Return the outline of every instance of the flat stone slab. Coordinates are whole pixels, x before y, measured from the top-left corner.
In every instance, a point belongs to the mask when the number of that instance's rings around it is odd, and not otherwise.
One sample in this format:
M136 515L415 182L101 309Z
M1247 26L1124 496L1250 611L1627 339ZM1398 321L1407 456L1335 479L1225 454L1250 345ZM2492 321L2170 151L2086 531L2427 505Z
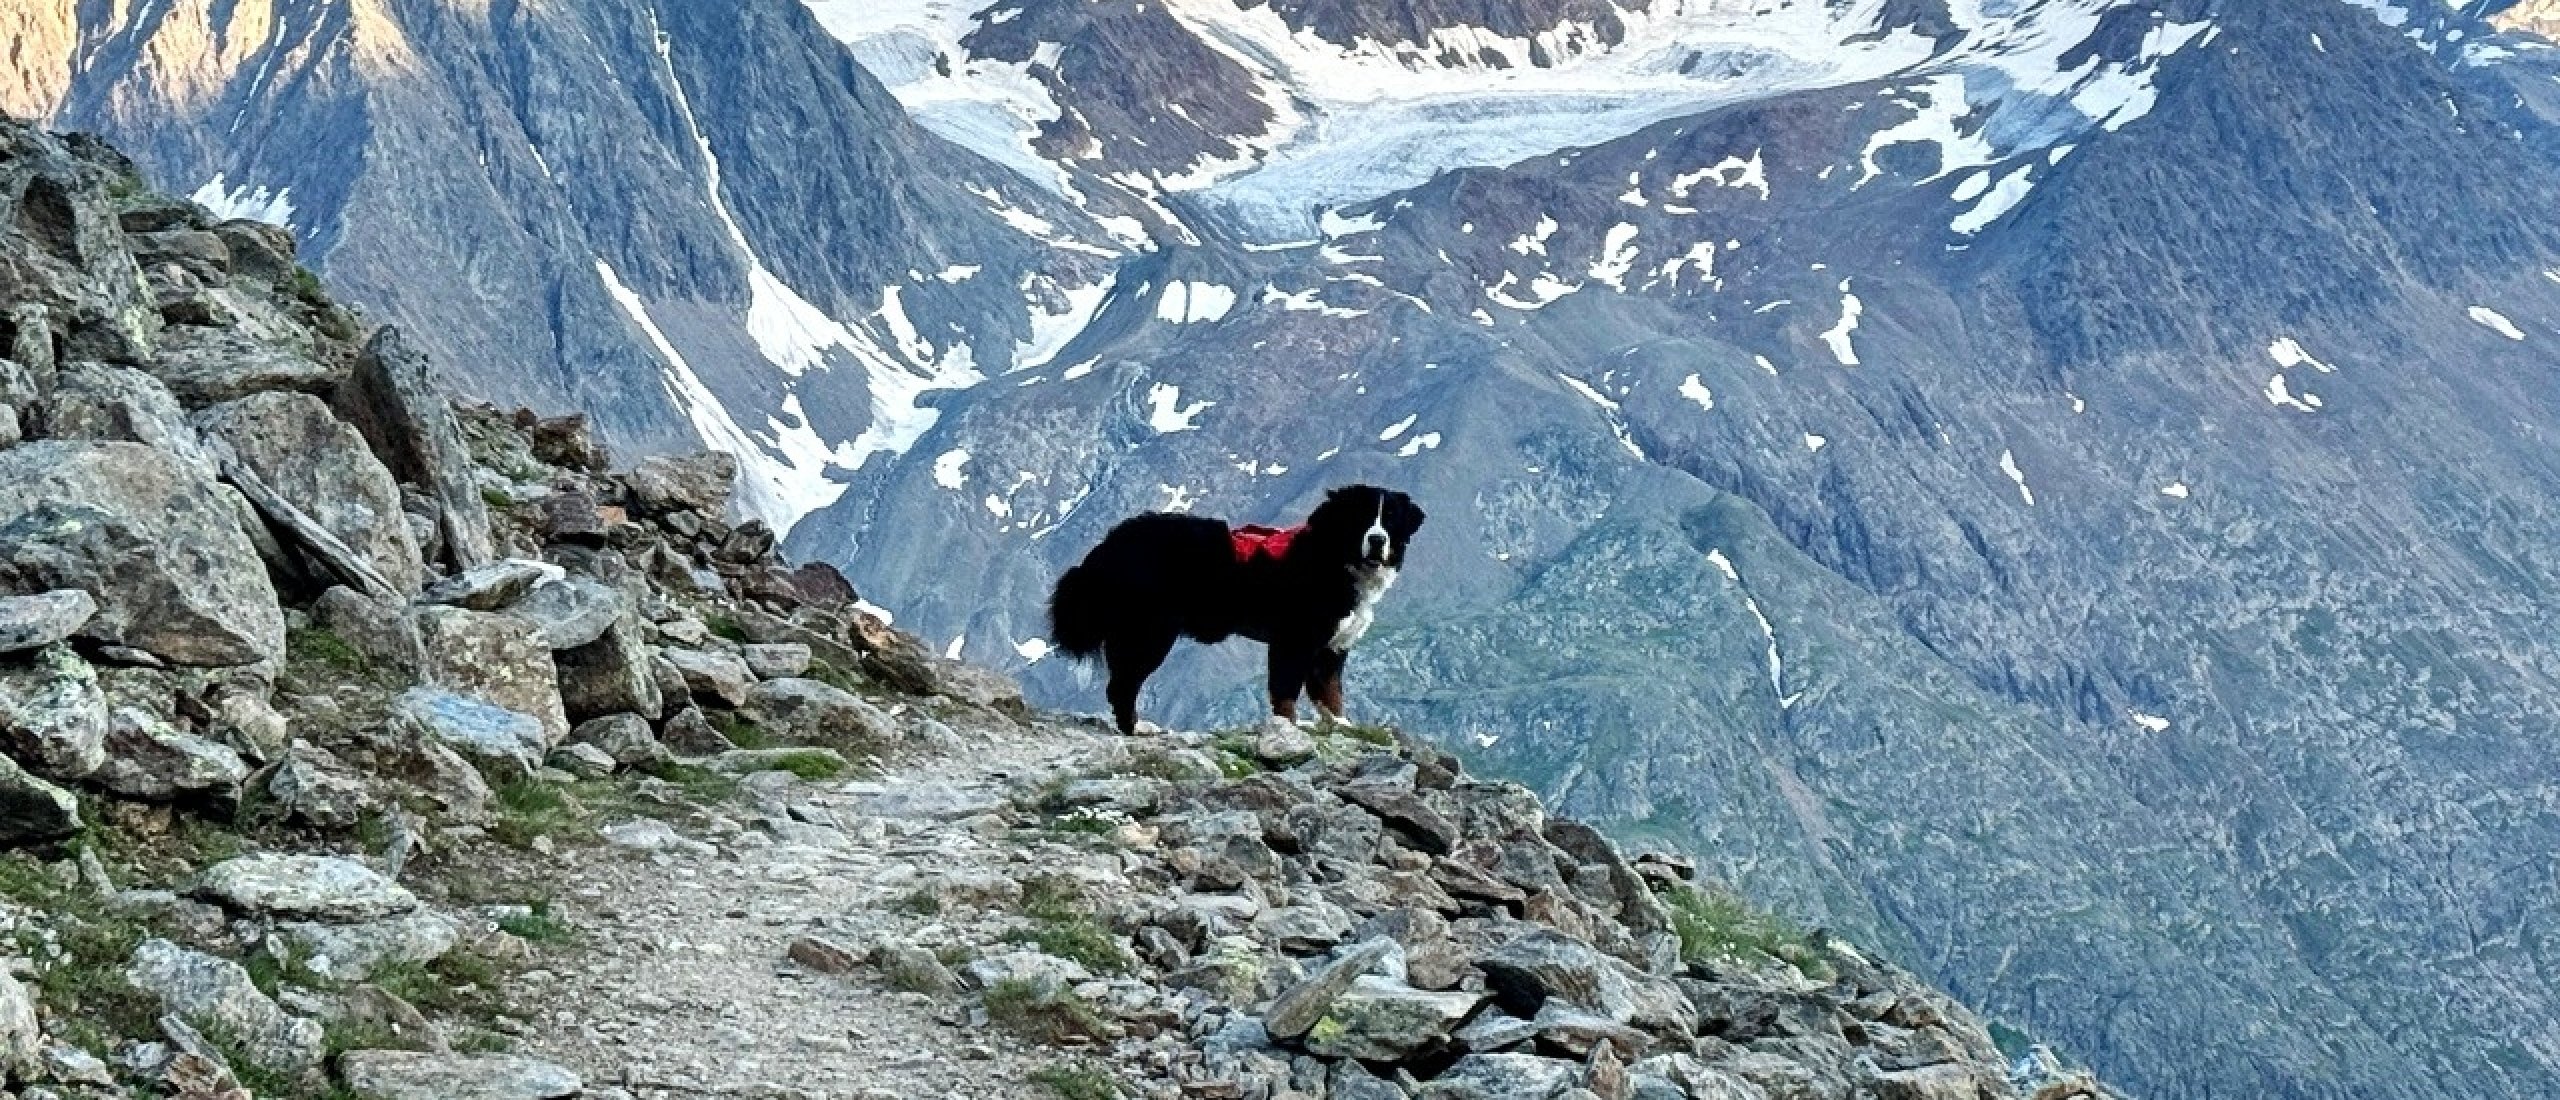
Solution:
M264 853L227 860L204 871L190 892L193 897L217 902L236 910L339 923L371 921L416 910L419 902L407 889L360 864L341 858L302 854Z
M518 1055L453 1053L439 1054L392 1050L354 1050L340 1056L340 1072L350 1091L366 1100L557 1100L581 1094L584 1084L574 1072L553 1063Z
M40 594L0 597L0 653L11 653L41 648L68 638L98 613L98 603L88 592L76 589L61 589Z

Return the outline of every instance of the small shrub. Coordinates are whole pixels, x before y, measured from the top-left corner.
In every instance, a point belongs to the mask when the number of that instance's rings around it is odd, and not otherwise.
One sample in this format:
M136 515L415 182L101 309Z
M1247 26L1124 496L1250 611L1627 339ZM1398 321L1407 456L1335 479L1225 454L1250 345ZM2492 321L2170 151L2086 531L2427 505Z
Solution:
M333 632L321 627L306 627L290 631L287 640L287 655L290 662L351 675L361 675L368 671L369 662L342 638Z
M1722 891L1707 891L1680 883L1662 894L1681 942L1683 959L1692 963L1749 962L1764 959L1787 962L1809 978L1824 980L1832 976L1820 953L1801 929L1779 915L1755 909L1736 895Z
M789 752L777 758L774 763L777 770L785 771L803 780L814 781L836 778L846 772L848 765L837 755L814 750Z
M1044 1087L1061 1100L1117 1100L1122 1094L1117 1083L1105 1072L1085 1062L1046 1067L1032 1073L1029 1080Z
M501 930L531 943L554 944L572 942L577 938L576 930L557 917L548 901L536 900L528 903L529 913L502 917L496 923Z
M1214 754L1222 777L1231 780L1245 779L1264 770L1259 761L1251 755L1220 749Z
M1097 1011L1071 991L1062 989L1051 990L1022 979L1008 979L987 990L982 1000L991 1022L1016 1034L1035 1041L1053 1043L1076 1037L1100 1037L1108 1027Z
M706 710L705 715L712 725L737 747L748 749L761 749L779 747L780 742L770 733L757 724L736 711Z
M1029 928L1015 931L1007 936L1008 941L1030 944L1049 955L1073 961L1098 974L1115 974L1129 971L1133 960L1106 929L1091 917L1080 915L1069 919L1039 921Z
M1387 727L1352 723L1333 724L1329 731L1340 736L1381 748L1393 748L1397 742L1396 734Z
M512 494L505 489L493 485L481 489L480 494L486 506L497 509L509 509L515 504Z
M866 686L861 677L820 657L813 657L805 677L819 681L851 694L861 695Z
M1081 891L1071 879L1057 875L1040 874L1022 880L1022 894L1016 910L1026 916L1041 920L1063 920L1084 916L1086 912Z

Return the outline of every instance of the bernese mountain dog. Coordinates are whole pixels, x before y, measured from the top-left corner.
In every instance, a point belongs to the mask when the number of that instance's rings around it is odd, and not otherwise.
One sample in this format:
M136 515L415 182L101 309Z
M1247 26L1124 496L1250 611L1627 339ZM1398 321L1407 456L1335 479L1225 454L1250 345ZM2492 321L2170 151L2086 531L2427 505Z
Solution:
M1292 722L1303 691L1329 719L1343 721L1342 676L1348 652L1373 624L1376 604L1396 579L1410 541L1426 516L1407 494L1362 484L1332 489L1300 528L1272 529L1183 514L1149 513L1122 522L1057 582L1049 604L1052 645L1074 658L1102 658L1108 669L1107 697L1121 732L1138 732L1136 705L1143 682L1161 666L1178 637L1213 645L1237 634L1266 644L1272 713Z

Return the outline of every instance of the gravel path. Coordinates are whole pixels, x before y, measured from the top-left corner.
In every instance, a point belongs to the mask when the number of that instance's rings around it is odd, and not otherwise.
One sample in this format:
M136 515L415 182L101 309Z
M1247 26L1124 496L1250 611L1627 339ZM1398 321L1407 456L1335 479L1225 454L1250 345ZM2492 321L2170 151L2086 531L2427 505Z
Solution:
M582 934L583 946L520 978L525 998L555 1006L528 1041L533 1052L579 1069L595 1092L618 1086L639 1097L1031 1098L1050 1095L1028 1076L1071 1055L1024 1043L993 1029L959 1027L958 999L888 991L870 966L830 975L787 958L793 941L809 934L860 952L886 937L926 947L992 942L1011 917L985 910L917 914L898 904L931 877L993 872L1012 878L1080 863L1084 874L1117 878L1113 858L1035 839L1018 841L989 816L1013 790L1074 769L1108 747L1105 736L1073 725L1022 726L983 715L945 717L962 738L957 750L893 763L877 778L809 783L775 772L751 777L740 804L723 813L670 814L679 838L654 852L618 845L565 855L558 910Z

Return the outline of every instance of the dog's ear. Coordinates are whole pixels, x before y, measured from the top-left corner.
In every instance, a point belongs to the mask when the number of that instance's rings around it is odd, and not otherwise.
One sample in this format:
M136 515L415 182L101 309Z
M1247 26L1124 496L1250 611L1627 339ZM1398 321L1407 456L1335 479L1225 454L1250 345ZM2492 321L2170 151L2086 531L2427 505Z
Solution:
M1411 538L1423 524L1426 518L1425 511L1403 492L1390 492L1386 501L1384 521L1387 528L1399 541Z

